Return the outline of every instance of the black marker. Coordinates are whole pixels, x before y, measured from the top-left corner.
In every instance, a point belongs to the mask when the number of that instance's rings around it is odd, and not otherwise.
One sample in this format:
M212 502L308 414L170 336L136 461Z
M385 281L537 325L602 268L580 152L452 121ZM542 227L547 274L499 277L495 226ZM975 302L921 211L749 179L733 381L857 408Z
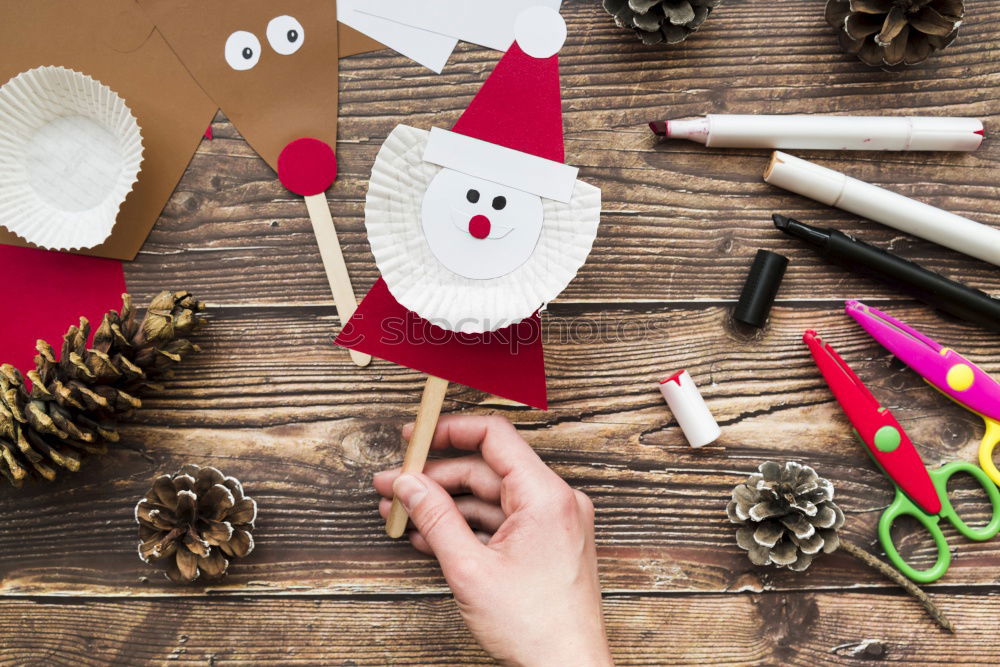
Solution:
M983 292L958 283L889 252L863 242L836 230L817 228L775 213L773 219L776 227L787 234L804 241L818 250L821 255L853 271L879 280L958 318L977 324L993 331L1000 332L1000 301Z

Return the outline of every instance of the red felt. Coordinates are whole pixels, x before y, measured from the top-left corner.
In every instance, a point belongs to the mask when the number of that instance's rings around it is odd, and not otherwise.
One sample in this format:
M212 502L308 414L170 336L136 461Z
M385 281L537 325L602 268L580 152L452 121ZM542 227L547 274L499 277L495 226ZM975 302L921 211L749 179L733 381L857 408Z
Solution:
M542 60L526 55L515 41L452 130L457 133L562 163L565 159L558 55Z
M278 159L278 173L280 181L290 191L301 196L311 196L321 194L330 188L337 178L337 163L334 151L328 144L317 139L303 138L292 142L283 149Z
M0 292L0 363L12 364L24 373L34 368L35 345L38 339L47 340L59 354L63 336L71 325L78 324L80 315L87 317L95 330L107 311L121 307L121 296L126 290L122 261L76 255L29 248L0 246L0 263L9 279L7 286Z
M542 409L547 409L546 383L541 335L541 322L538 314L506 329L486 334L460 334L447 331L430 323L399 304L389 291L383 279L379 279L335 341L335 345L363 352L382 359L507 399Z

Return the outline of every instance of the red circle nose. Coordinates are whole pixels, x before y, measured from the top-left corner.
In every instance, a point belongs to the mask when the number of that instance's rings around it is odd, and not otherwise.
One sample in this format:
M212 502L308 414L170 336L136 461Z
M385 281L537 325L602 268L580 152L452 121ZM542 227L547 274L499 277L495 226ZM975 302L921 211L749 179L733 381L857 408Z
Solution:
M491 222L485 215L476 215L469 221L469 232L474 238L481 239L485 239L489 236L491 229Z
M337 163L334 151L328 144L317 139L303 138L289 143L282 151L278 159L278 175L283 185L293 193L303 196L317 195L325 192L335 182L337 175Z

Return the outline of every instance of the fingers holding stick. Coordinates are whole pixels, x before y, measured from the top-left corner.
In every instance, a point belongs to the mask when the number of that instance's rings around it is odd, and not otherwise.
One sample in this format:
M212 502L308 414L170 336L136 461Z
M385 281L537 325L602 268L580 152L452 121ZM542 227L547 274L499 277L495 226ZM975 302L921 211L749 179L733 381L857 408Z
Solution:
M402 469L403 474L421 473L425 465L448 386L448 381L434 376L429 376L425 385L417 417L408 445ZM386 532L390 537L399 538L405 533L408 515L402 503L397 497L393 502L386 524Z

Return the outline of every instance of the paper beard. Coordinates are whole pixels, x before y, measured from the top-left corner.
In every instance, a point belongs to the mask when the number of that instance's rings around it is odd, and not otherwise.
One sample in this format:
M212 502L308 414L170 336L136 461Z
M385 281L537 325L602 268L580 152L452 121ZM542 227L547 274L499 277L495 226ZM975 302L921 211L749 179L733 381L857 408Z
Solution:
M600 189L577 180L568 203L554 201L426 162L423 157L431 133L401 125L392 132L379 152L374 166L366 202L366 228L375 259L390 292L401 305L443 329L461 333L494 332L526 319L565 289L587 259L597 234L601 207Z

